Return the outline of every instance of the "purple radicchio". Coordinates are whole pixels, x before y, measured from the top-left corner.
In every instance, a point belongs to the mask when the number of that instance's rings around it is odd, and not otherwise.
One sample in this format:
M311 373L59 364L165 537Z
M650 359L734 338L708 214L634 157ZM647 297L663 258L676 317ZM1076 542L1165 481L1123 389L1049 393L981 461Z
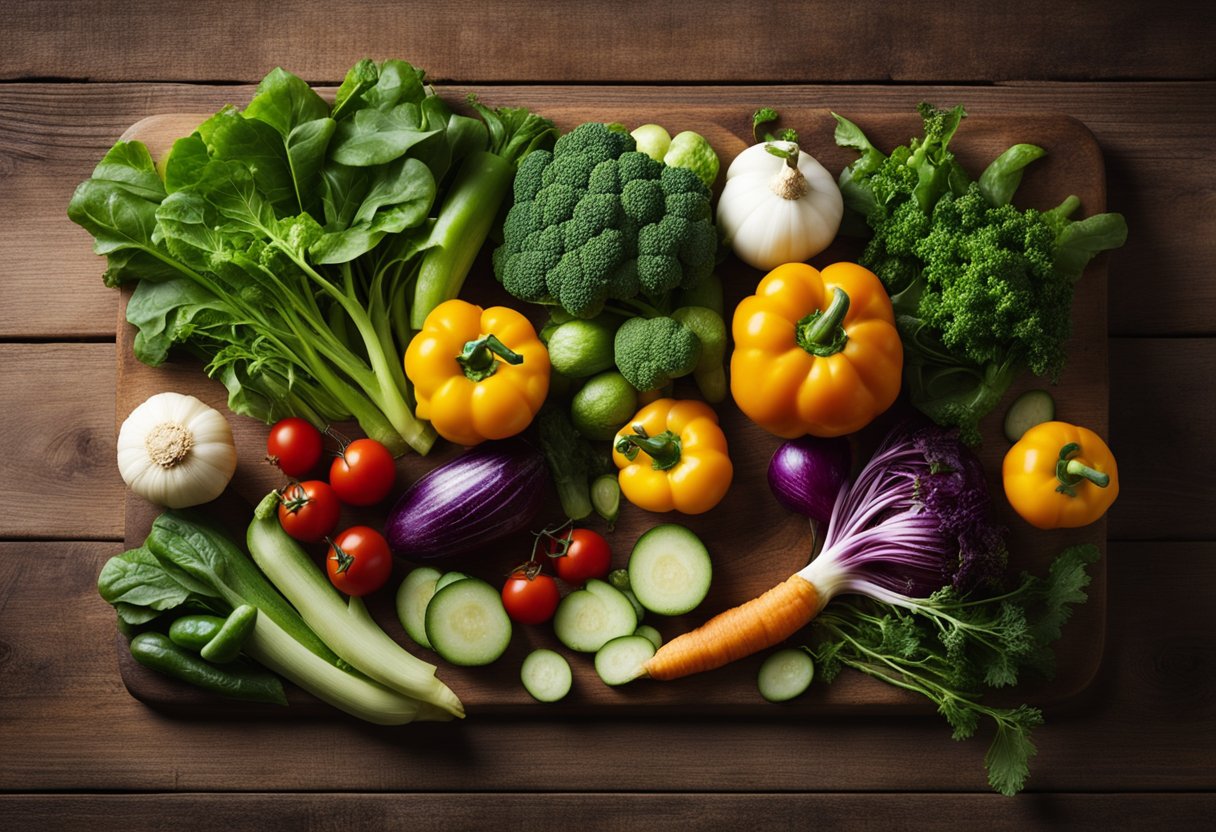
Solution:
M821 605L840 592L858 593L900 606L912 606L946 586L963 595L980 586L999 583L1007 558L1003 529L993 523L990 498L981 464L953 432L934 427L910 428L904 425L889 434L854 481L843 485L837 496L820 554L798 574L820 589Z

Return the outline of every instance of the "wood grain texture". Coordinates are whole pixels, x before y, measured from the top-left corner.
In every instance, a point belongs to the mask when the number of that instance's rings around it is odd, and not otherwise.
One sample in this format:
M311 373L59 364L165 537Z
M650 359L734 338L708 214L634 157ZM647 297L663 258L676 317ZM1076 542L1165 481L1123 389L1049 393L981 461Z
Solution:
M736 475L725 501L704 516L652 515L626 504L610 538L616 567L625 567L635 539L658 522L675 520L692 528L708 544L716 565L709 595L694 613L673 619L652 617L666 640L689 630L713 614L745 602L794 573L806 563L809 540L804 519L780 508L771 498L766 479L767 464L780 440L755 426L730 401L715 407L730 442ZM529 651L538 647L562 648L548 627L519 629L506 655L489 668L458 668L443 664L443 677L471 713L586 712L593 710L747 713L768 707L756 690L755 678L763 655L755 655L717 672L665 684L643 683L613 689L599 682L589 657L573 656L574 690L557 708L538 705L518 683L518 668ZM969 123L966 138L954 141L954 152L962 165L977 170L1015 141L1020 129L1033 133L1047 150L1042 176L1026 180L1019 192L1025 204L1049 209L1074 192L1093 213L1105 205L1101 152L1082 124L1065 116L978 116ZM1087 270L1074 297L1070 361L1056 393L1059 409L1104 436L1107 432L1108 386L1105 273L1100 263ZM123 326L118 337L118 414L122 417L150 395L168 389L195 395L223 411L227 391L202 373L200 362L184 358L154 369L133 358L133 328ZM1090 683L1100 662L1105 621L1105 562L1096 564L1090 602L1079 613L1068 636L1058 646L1062 670L1052 684L1036 691L1036 699L1051 707L1080 695ZM750 143L750 123L719 107L679 108L665 113L637 105L612 110L613 117L634 125L665 118L674 129L692 129L704 135L723 158L732 158ZM1001 521L1010 528L1011 570L1043 574L1062 547L1077 543L1105 544L1105 520L1080 529L1040 532L1021 522L999 496L995 498ZM282 482L264 461L266 427L240 417L232 419L240 463L230 490L245 500L226 516L238 534L248 521L249 507ZM790 710L821 714L907 708L918 704L914 697L872 679L855 677L794 702ZM198 697L137 665L123 654L122 675L132 694L146 703L178 711L196 706ZM205 115L158 115L139 121L123 136L145 142L155 159L163 158L177 138L190 133ZM495 543L490 552L449 565L499 585L502 575L527 558L529 541L524 537ZM846 165L853 153L831 145L832 118L826 110L786 108L788 123L816 126L800 132L805 143L826 148L820 160L832 170ZM884 148L919 130L922 121L916 114L854 115L871 140ZM461 295L485 306L514 302L497 284L484 260L471 273ZM761 274L731 258L720 266L729 310L753 290ZM999 469L1006 447L998 418L988 420L981 455L994 495L1001 495ZM459 454L449 443L424 459L409 455L398 461L398 482L408 483ZM140 546L156 511L133 493L127 499L126 544ZM388 592L368 598L373 615L408 648L426 654L403 636ZM593 105L550 107L549 113L562 131L604 115ZM857 456L866 455L896 419L891 416L863 433L855 443ZM857 257L857 243L839 241L813 261L820 265ZM561 521L557 496L550 492L546 510L534 525L538 528ZM383 526L384 510L370 516L371 526ZM697 394L677 384L676 397ZM531 308L538 327L547 313ZM1030 384L1025 381L1008 394L1012 397Z
M144 707L124 691L115 662L112 611L96 596L95 577L117 543L0 543L0 749L0 792L59 791L267 792L316 790L321 792L584 791L792 792L947 791L988 792L981 769L988 728L972 741L953 742L939 717L815 717L773 707L766 716L740 719L656 718L476 718L457 724L421 724L386 730L339 717L302 721L168 718ZM1109 547L1109 596L1113 615L1100 683L1070 711L1054 714L1034 733L1039 754L1033 759L1030 792L1182 790L1216 790L1212 753L1216 740L1216 654L1205 613L1216 590L1216 543L1114 543ZM1028 796L1002 806L1022 812L1025 804L1052 805L1049 796ZM459 800L431 796L453 812Z
M1211 40L1216 28L1204 4L1184 1L1147 8L1135 0L1075 3L1065 8L1049 0L976 4L947 0L928 9L916 4L780 0L761 7L718 0L682 5L656 4L635 0L607 4L586 0L541 5L532 0L499 0L493 3L353 2L336 14L332 6L294 0L267 6L230 0L208 3L107 0L84 5L66 0L15 0L6 4L6 49L0 51L0 79L174 80L255 81L271 66L290 56L305 79L337 83L357 58L403 56L428 69L435 79L486 82L766 82L885 81L1167 79L1212 79L1216 72L1209 50L1188 48ZM1135 30L1137 49L1128 49L1128 31Z
M0 809L12 832L48 829L90 832L99 828L132 828L149 831L178 829L181 818L206 817L209 824L232 832L350 828L396 828L404 822L424 820L428 830L493 828L554 832L569 829L573 817L586 832L640 828L689 832L747 828L802 829L812 817L816 826L829 829L910 830L931 819L934 830L974 830L979 817L988 818L986 830L1065 828L1079 832L1104 832L1112 828L1181 829L1204 827L1216 809L1215 795L1075 794L1036 795L1013 801L994 795L952 794L926 795L867 794L841 795L765 793L744 795L631 793L620 795L580 792L537 795L462 795L457 801L444 796L413 794L357 794L137 795L0 796Z
M1126 214L1131 230L1127 246L1108 256L1110 332L1115 335L1213 335L1216 304L1216 212L1216 172L1205 162L1216 125L1216 83L1164 84L1045 84L989 87L881 86L680 87L451 87L443 90L454 99L471 90L492 104L546 107L594 106L605 112L648 105L666 121L675 110L714 107L738 113L738 130L745 131L747 117L759 103L786 109L829 106L842 113L910 113L917 101L964 102L974 118L1015 112L1071 115L1091 130L1104 156L1108 187L1107 208ZM129 125L148 115L186 111L213 112L226 103L245 104L252 88L166 84L0 84L0 221L7 231L0 239L0 260L6 264L5 280L0 283L0 339L113 337L112 292L101 285L102 263L89 249L89 235L66 219L66 206L74 188ZM1044 175L1030 169L1027 182ZM1146 303L1145 287L1151 287L1151 302Z
M114 411L114 348L112 344L0 344L0 399L3 403L4 429L0 431L0 458L5 459L5 475L0 485L0 537L114 539L121 537L124 488L115 464L116 453Z

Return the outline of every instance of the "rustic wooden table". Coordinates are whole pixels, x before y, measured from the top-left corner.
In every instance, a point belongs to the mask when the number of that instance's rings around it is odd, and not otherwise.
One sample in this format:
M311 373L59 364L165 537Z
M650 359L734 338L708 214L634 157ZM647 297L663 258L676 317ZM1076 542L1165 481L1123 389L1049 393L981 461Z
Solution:
M1210 157L1216 130L1216 22L1204 3L1085 2L1065 10L1048 0L985 4L774 2L750 12L735 4L568 3L543 11L534 0L469 3L157 3L11 0L0 33L0 391L2 405L0 510L0 828L301 828L422 823L445 828L736 828L765 819L778 827L957 828L970 827L1187 828L1216 811L1216 652L1206 617L1216 593L1216 277L1216 172ZM385 730L341 720L276 722L170 719L130 698L118 674L112 613L94 591L98 568L122 546L124 489L114 466L116 294L102 286L87 235L64 216L72 189L126 126L149 114L209 110L248 99L251 83L279 63L315 83L335 83L349 64L364 56L408 58L453 94L473 89L497 103L725 103L745 111L764 104L902 113L918 101L963 102L972 113L1045 112L1072 115L1090 128L1105 154L1109 209L1124 212L1132 231L1126 247L1109 258L1110 442L1119 455L1124 491L1109 516L1107 645L1099 675L1084 697L1040 728L1028 791L1012 800L989 793L980 763L986 738L954 744L937 716L866 716L839 719L501 718Z

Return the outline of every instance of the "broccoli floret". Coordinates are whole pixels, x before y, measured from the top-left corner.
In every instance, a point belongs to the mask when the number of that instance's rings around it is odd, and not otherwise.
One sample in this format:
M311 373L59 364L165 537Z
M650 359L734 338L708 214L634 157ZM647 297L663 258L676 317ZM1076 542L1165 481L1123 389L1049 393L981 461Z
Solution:
M642 393L667 386L673 379L690 374L697 366L701 350L701 343L691 328L670 317L633 318L624 322L617 331L614 343L614 356L619 371L634 388Z
M502 245L494 252L492 261L496 277L514 297L533 302L557 301L570 314L588 318L599 313L608 299L627 301L641 294L656 302L672 289L694 287L712 271L720 244L713 225L709 191L695 174L686 169L668 167L637 151L632 136L599 123L586 123L558 139L553 151L529 154L519 168L514 190L515 202L504 221Z

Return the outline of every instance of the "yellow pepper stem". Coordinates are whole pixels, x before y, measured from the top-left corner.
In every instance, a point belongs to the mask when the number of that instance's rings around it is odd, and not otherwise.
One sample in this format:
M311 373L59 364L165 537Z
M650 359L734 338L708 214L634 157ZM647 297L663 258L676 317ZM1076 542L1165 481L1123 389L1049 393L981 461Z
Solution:
M642 450L651 457L654 470L669 470L678 464L681 458L682 449L680 437L669 430L653 437L649 436L643 425L636 422L633 426L634 434L621 436L617 441L615 449L632 462Z
M523 356L513 351L492 333L467 342L457 360L462 367L466 377L475 382L479 382L493 375L497 369L496 356L514 366L523 363Z
M1070 497L1076 497L1076 486L1084 481L1088 481L1101 488L1109 486L1110 478L1108 474L1098 471L1080 461L1073 458L1080 450L1080 445L1074 442L1064 445L1061 449L1056 466L1056 475L1060 483L1055 490Z
M820 357L830 356L843 350L849 338L842 325L850 305L850 298L843 289L836 287L827 310L818 310L800 320L796 326L796 340L799 346L807 352Z

